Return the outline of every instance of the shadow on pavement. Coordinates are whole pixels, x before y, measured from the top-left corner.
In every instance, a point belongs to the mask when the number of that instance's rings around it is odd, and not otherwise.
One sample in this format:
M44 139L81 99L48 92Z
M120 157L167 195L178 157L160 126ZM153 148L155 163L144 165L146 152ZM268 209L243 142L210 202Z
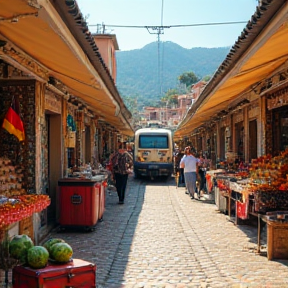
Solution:
M60 238L66 241L73 249L73 259L81 259L96 264L96 279L97 287L113 287L113 284L118 285L122 282L126 264L127 264L130 248L140 212L142 208L146 186L141 184L141 180L135 180L132 175L129 176L125 199L125 203L122 205L118 204L118 198L116 190L111 187L106 187L106 201L103 221L97 223L94 230L85 231L85 227L73 227L62 230L57 227L41 242L43 243L50 238ZM117 275L117 279L109 277L110 274ZM114 268L118 270L117 273L113 273ZM110 282L107 283L108 278Z

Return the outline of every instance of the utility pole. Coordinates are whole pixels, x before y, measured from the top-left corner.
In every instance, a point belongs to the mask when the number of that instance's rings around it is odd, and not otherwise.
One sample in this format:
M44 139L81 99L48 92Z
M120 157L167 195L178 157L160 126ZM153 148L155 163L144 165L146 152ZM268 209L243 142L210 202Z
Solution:
M147 31L151 34L157 34L157 40L158 58L158 74L159 92L160 96L162 96L163 90L162 92L163 72L163 52L161 56L160 45L160 35L163 34L164 34L164 28L169 28L168 26L166 27L163 26L163 11L164 0L162 0L161 15L161 25L159 26L146 26ZM157 31L155 32L151 32L151 30L153 31Z
M97 24L96 27L97 27L96 30L96 34L105 34L105 29L106 31L105 24L103 23L101 24Z
M160 35L161 31L160 30L160 26L157 34L158 42L157 40L158 50L158 75L159 87L159 91L161 97L162 95L162 71L161 67L162 69L163 56L161 59L160 43Z

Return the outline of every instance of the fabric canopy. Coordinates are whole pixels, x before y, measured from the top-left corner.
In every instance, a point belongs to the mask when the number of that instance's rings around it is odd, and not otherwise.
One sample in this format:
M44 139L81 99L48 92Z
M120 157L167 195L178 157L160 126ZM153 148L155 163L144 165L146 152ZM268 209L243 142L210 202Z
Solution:
M46 71L46 81L51 77L60 80L67 88L69 93L82 99L86 104L90 106L99 117L113 126L124 134L130 136L134 134L126 115L131 115L124 105L122 100L119 96L113 80L104 82L99 72L91 62L87 52L74 36L65 22L69 23L68 19L72 17L68 13L60 16L53 5L48 1L13 0L13 4L8 0L1 0L0 5L0 40L4 40L12 44L4 47L0 55L5 60L13 59L19 62L21 59L14 50L18 49L27 56L27 59L31 59ZM104 67L99 67L104 71L102 74L107 74ZM64 7L66 1L59 0ZM80 31L84 39L86 34ZM91 50L87 41L87 50ZM110 86L117 92L111 91ZM43 73L39 76L43 79Z
M195 129L208 122L218 113L223 110L227 110L232 102L242 98L242 96L253 91L252 86L270 77L282 66L288 61L288 45L285 45L288 35L288 26L287 17L288 7L287 2L283 1L273 2L277 5L284 4L279 12L276 8L274 9L279 13L271 23L271 17L263 17L262 22L259 20L258 28L259 34L254 37L250 43L246 42L250 40L245 38L246 43L237 43L238 49L242 55L236 60L230 61L229 66L225 68L225 73L222 73L223 67L220 66L218 70L187 113L175 132L175 138L181 138L185 136L189 136ZM255 33L252 28L249 33ZM268 22L264 26L264 20ZM228 54L227 59L232 56Z

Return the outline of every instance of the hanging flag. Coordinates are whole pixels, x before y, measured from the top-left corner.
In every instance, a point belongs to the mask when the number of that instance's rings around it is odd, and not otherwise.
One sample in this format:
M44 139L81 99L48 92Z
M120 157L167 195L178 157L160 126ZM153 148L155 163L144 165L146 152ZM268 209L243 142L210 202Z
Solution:
M20 117L20 112L18 98L13 97L13 99L11 105L8 110L5 116L2 126L2 128L6 129L9 133L15 135L19 140L20 141L24 141L25 138L24 127L23 123Z

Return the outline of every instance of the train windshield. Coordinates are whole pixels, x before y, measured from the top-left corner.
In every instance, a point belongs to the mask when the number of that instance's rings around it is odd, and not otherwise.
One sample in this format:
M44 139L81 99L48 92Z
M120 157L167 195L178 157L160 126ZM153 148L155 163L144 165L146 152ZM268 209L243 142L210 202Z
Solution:
M163 149L167 149L169 148L168 141L168 136L166 135L140 135L139 138L139 148L149 149L154 148Z

